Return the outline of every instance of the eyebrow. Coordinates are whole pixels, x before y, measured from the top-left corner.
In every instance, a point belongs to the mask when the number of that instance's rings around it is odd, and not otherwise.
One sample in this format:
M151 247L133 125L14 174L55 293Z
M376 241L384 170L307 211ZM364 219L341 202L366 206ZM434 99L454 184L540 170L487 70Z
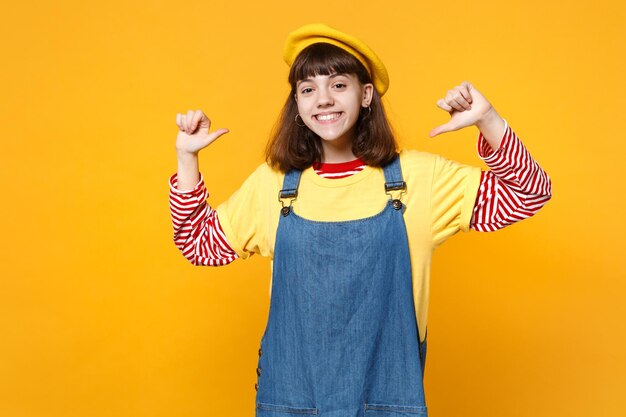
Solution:
M330 79L340 76L345 76L348 74L344 73L334 73L330 75L329 78ZM299 80L296 85L298 86L299 85L304 82L310 81L314 80L310 77L307 78L302 80Z

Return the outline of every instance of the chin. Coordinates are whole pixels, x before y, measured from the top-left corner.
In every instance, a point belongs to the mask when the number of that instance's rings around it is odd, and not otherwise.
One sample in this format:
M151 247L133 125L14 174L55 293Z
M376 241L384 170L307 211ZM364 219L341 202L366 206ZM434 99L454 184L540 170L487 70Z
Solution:
M313 130L313 132L317 134L322 140L327 141L334 141L339 140L349 135L349 133L344 131L336 132L331 132L325 131L327 132L317 131Z

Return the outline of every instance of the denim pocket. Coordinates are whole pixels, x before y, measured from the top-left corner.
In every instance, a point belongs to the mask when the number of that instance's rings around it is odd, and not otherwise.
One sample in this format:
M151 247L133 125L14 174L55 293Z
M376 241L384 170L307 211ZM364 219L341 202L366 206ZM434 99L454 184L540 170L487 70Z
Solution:
M297 407L264 403L259 402L256 406L257 410L256 417L287 417L295 415L314 415L318 414L318 408L311 408Z
M404 417L427 416L427 406L409 406L385 404L371 404L365 403L365 411L367 415L372 417L376 416L383 417Z

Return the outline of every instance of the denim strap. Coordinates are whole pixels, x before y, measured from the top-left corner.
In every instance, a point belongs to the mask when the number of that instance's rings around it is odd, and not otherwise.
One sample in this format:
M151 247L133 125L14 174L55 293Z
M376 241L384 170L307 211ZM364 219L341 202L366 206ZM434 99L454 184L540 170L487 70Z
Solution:
M293 168L285 174L282 189L279 193L279 198L295 198L297 195L297 191L302 171Z
M406 184L403 180L402 172L401 168L399 155L395 155L397 156L389 163L383 167L384 174L385 178L385 192L389 194L389 191L398 190L406 190Z

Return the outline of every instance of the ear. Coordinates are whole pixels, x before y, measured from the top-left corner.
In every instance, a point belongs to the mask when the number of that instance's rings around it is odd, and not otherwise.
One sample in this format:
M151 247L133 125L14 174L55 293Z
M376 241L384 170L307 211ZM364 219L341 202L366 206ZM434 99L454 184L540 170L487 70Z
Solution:
M369 107L373 96L373 91L374 87L372 83L368 83L363 85L363 90L362 107Z

